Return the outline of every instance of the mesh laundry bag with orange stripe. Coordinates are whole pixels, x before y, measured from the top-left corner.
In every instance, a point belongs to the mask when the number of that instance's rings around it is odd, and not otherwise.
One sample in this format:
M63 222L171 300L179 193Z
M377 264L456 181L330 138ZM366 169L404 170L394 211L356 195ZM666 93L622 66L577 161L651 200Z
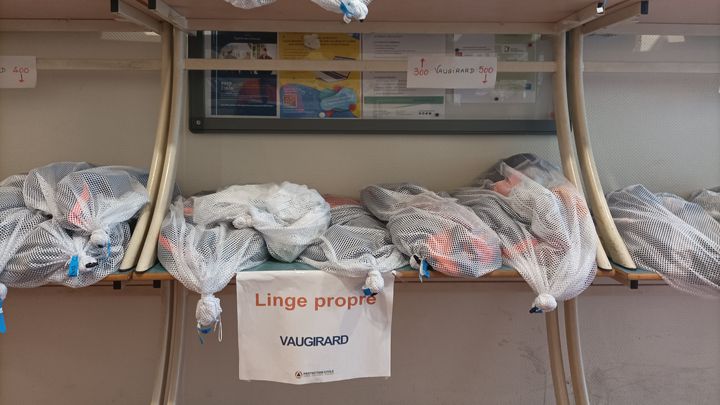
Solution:
M326 201L331 205L331 225L319 239L305 250L300 257L301 261L323 270L343 276L358 277L365 277L365 283L362 288L365 295L376 294L383 290L384 284L382 274L403 266L407 262L407 258L393 245L391 236L384 224L375 218L356 200L325 196Z
M238 229L252 227L261 233L266 242L270 255L279 260L289 262L294 260L327 229L330 222L330 207L318 192L303 185L284 182L280 184L242 185L231 186L215 193L194 198L194 208L193 219L197 224L210 225L228 222Z
M474 187L463 188L453 194L460 203L470 206L476 214L496 232L501 240L503 259L506 265L514 268L520 273L537 295L530 312L550 311L555 309L558 301L574 298L587 288L594 278L596 269L595 259L598 240L590 213L583 198L572 184L564 178L560 170L548 162L531 155L516 155L498 164L479 178Z
M71 173L93 167L89 164L84 162L58 162L34 169L29 172L25 179L23 187L23 194L26 207L39 210L53 217L60 216L56 201L56 195L58 183L66 176Z
M135 171L129 172L123 168L103 167L97 167L70 173L58 183L56 195L56 205L60 215L56 218L63 227L76 233L90 236L90 242L99 247L106 247L110 240L109 229L117 224L127 222L136 215L149 200L148 192L138 178L142 171Z
M442 196L416 185L405 183L388 185L373 185L361 190L362 201L371 212L382 221L386 221L393 242L402 253L410 256L410 264L413 268L420 269L422 274L426 263L434 269L447 275L459 277L479 277L500 267L502 263L498 235L468 208L457 203L455 199Z
M694 203L698 204L710 214L716 221L720 221L720 187L710 189L702 190L697 192L692 195L690 200Z
M23 186L26 175L13 175L0 182L0 211L12 208L26 207L23 196Z
M655 272L662 276L669 285L686 292L696 295L712 297L720 297L720 223L714 219L699 205L667 193L654 194L640 184L607 194L608 204L616 225L633 259L639 268Z
M220 300L213 295L223 289L237 272L256 266L270 258L264 241L258 232L251 228L236 229L224 222L208 226L196 224L192 221L195 198L185 200L180 196L172 205L162 224L158 247L158 258L167 271L187 288L202 295L196 307L197 328L201 336L214 330L217 325L221 325L221 313Z
M7 288L4 283L3 273L6 268L6 264L14 257L19 247L24 241L28 234L36 228L41 223L47 220L40 212L31 210L23 207L4 209L0 211L0 333L4 333L5 329L4 318L2 306L7 296Z
M75 233L62 228L57 221L49 220L41 223L28 234L0 275L0 279L10 287L30 288L48 284L60 284L75 288L91 285L101 280L118 269L130 237L130 228L127 223L117 224L109 229L109 244L102 248L91 243L88 236Z

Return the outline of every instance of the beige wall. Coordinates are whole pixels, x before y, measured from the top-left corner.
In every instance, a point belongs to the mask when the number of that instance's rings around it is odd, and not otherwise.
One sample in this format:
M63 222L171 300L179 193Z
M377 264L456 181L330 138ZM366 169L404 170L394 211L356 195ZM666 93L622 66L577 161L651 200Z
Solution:
M393 377L388 380L365 380L301 387L237 381L236 327L233 288L223 293L225 341L198 344L192 324L196 295L190 298L186 315L185 358L181 396L185 403L316 404L352 403L447 404L536 404L553 402L542 318L526 313L532 295L524 284L493 283L449 285L398 285L393 330ZM146 404L151 391L160 341L160 291L145 287L129 287L117 292L102 286L75 291L53 287L30 290L12 290L5 306L10 332L0 338L0 404L50 403L67 404ZM417 181L435 189L450 189L464 184L500 157L527 150L556 160L556 144L553 137L455 136L196 135L184 133L179 182L187 194L232 183L289 180L311 184L322 191L355 195L363 185L380 181ZM717 404L720 398L720 302L696 299L662 286L647 286L635 291L614 284L591 287L581 300L581 319L588 382L594 404ZM604 185L618 187L641 181L658 188L685 193L699 186L720 185L720 152L718 76L616 75L592 74L587 81L590 122ZM0 178L55 160L79 160L147 166L153 140L159 90L157 72L41 72L36 90L0 90ZM34 54L47 57L156 57L158 45L97 41L95 34L3 34L0 38L0 54ZM588 50L588 57L604 58L603 44L596 44L596 52ZM718 55L709 47L702 47L711 58ZM652 147L650 157L642 157L641 150Z

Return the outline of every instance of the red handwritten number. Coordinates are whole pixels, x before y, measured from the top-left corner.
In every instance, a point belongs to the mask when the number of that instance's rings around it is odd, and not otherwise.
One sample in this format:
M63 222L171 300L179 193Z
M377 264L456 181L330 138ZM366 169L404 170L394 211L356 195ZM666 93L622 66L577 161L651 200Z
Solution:
M16 73L21 73L28 74L30 71L29 67L19 66L21 67L16 66L13 68L13 72Z
M492 67L480 66L478 69L478 73L483 74L491 74L494 72L494 68Z
M426 76L429 74L429 70L428 69L420 68L416 68L418 67L414 68L413 75L416 76Z

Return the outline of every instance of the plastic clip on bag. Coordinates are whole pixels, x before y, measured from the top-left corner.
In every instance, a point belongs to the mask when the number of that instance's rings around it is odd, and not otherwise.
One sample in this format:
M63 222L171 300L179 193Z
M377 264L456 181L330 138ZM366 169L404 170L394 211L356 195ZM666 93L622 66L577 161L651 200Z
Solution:
M433 269L448 275L458 277L479 277L500 267L502 263L498 236L468 208L457 203L455 199L442 196L415 185L404 183L392 185L373 185L362 190L362 201L371 212L382 221L387 221L387 227L392 237L393 242L402 253L410 256L410 266L421 271L421 278L428 263Z
M196 307L197 328L201 337L220 327L219 339L222 339L221 309L219 299L213 295L223 289L237 272L256 266L268 259L268 253L264 241L258 232L250 228L234 229L226 223L215 224L208 227L193 223L189 214L194 211L192 198L187 201L179 197L171 207L162 225L158 246L158 258L167 271L187 288L202 295Z
M319 239L305 250L301 256L300 260L315 267L341 276L356 277L366 277L362 290L366 296L374 295L382 291L385 283L382 274L403 266L408 261L403 255L392 243L392 239L386 227L374 217L357 201L325 196L326 201L331 205L331 225Z
M654 194L641 185L635 185L608 194L608 204L616 225L638 267L658 273L671 286L694 295L710 297L720 297L720 224L698 205L685 201L678 197L667 193Z
M353 20L364 21L368 14L368 6L373 0L311 0L324 9L333 12L343 14L343 20L345 23L349 23Z
M516 165L516 169L502 161L479 179L476 186L461 189L454 194L460 203L470 206L476 214L496 232L501 240L503 259L507 265L514 268L520 273L537 295L530 312L541 312L555 310L558 302L576 297L590 285L595 276L596 267L595 263L598 240L589 210L583 198L571 183L565 179L559 169L547 162L530 155L512 156L507 160ZM545 184L540 184L531 176Z
M75 172L68 175L59 182L57 188L57 207L60 214L58 220L63 227L78 233L90 235L90 240L95 246L105 248L110 241L109 230L117 224L126 222L135 216L149 200L148 192L136 177L125 170L107 167L98 167Z
M303 185L284 182L279 185L275 184L231 186L216 193L194 198L193 218L196 223L207 226L224 222L231 222L234 227L239 229L251 227L261 233L266 242L270 255L279 260L287 262L293 261L328 228L330 220L329 206L318 192Z

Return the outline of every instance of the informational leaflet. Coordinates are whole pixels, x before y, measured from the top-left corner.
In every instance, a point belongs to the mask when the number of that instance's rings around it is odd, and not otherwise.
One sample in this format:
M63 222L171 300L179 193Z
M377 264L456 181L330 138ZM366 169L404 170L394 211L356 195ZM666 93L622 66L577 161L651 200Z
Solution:
M363 117L368 118L417 119L431 119L444 118L445 112L445 89L407 89L407 75L403 72L363 72ZM446 51L446 41L444 35L421 34L363 34L362 56L364 60L402 60L410 56L420 54L434 54L443 55Z
M370 297L363 295L356 278L341 277L317 270L269 271L241 272L236 276L237 289L239 352L239 379L244 380L260 380L299 384L334 381L367 377L390 377L391 334L393 297L393 275L385 275L385 287L381 293Z
M277 117L277 76L275 72L269 71L210 71L210 116L240 116ZM210 38L211 57L226 59L272 59L277 58L277 34L261 32L213 32Z
M280 117L285 118L359 118L362 114L361 72L333 71L317 72L287 71L280 74ZM280 59L317 60L356 60L360 59L361 45L360 34L336 33L311 34L307 33L279 33L279 51Z
M534 54L534 44L531 38L525 35L462 34L456 34L453 38L454 56L483 56L496 55L499 61L529 61ZM536 75L532 73L499 73L494 89L464 90L453 90L453 102L457 104L470 103L534 103L536 95Z

